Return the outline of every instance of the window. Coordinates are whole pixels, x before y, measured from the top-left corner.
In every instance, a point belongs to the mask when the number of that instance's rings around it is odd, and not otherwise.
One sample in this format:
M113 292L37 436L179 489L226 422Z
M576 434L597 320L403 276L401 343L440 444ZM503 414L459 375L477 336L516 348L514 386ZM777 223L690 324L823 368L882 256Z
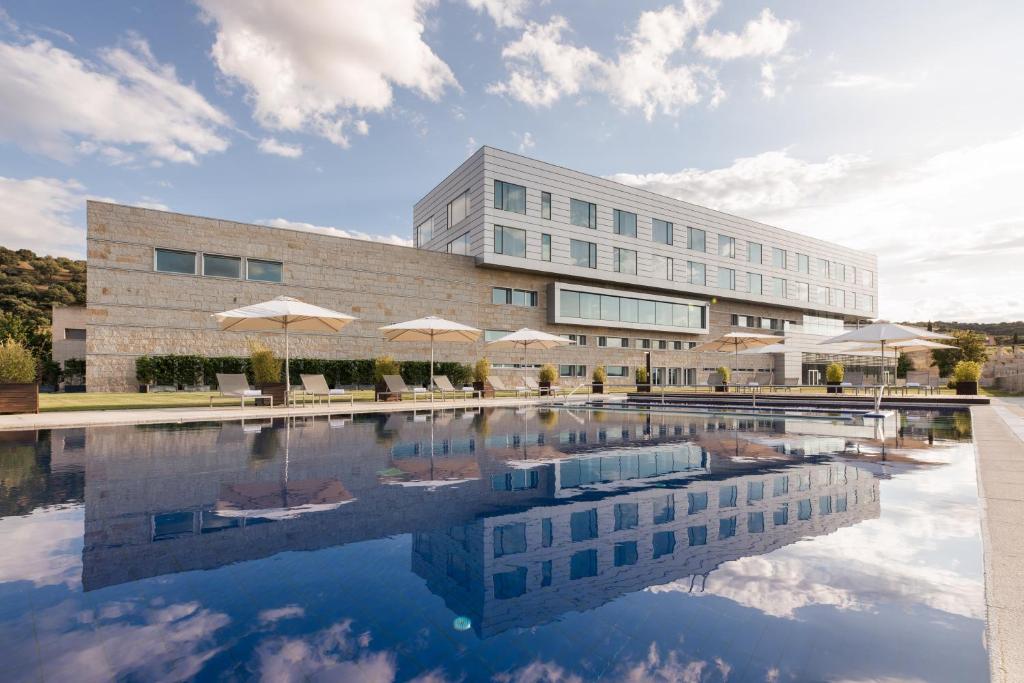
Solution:
M573 225L593 229L597 229L597 208L596 204L591 203L575 199L570 199L570 221Z
M734 516L726 518L721 518L719 521L719 538L720 540L732 537L736 535L737 518Z
M495 558L501 557L505 555L516 554L525 552L527 548L526 535L526 527L524 523L518 523L514 524L504 525L495 527L493 531L493 552Z
M570 258L573 265L586 268L597 268L597 244L578 240L570 240Z
M538 295L536 291L495 287L492 290L492 303L497 304L507 304L528 307L537 307Z
M707 525L702 525L700 526L692 526L687 528L688 540L688 545L693 546L706 545L707 541Z
M706 491L705 492L693 493L687 493L688 505L688 515L692 515L706 510L708 506L708 495Z
M663 531L652 534L653 559L673 553L675 544L675 535L673 531Z
M789 476L778 476L773 481L773 497L776 497L788 494L789 490Z
M651 339L636 339L635 342L636 348L641 349L651 349Z
M657 350L668 350L668 340L657 340L656 345Z
M750 293L759 295L763 293L762 286L762 275L755 273L748 273L748 292Z
M551 194L548 192L541 192L541 218L551 220Z
M748 491L747 500L748 504L754 502L763 500L764 496L764 482L756 481L758 482L748 482Z
M155 269L160 272L184 274L196 274L196 253L192 252L163 249L155 249Z
M845 308L845 291L834 287L831 291L830 304L832 307Z
M494 208L522 214L526 214L526 191L525 187L498 180L494 180Z
M763 533L765 528L764 523L764 512L752 512L748 514L748 533Z
M570 514L570 524L571 538L572 542L579 542L593 539L598 537L598 521L596 508Z
M752 316L733 314L730 317L730 322L731 326L742 327L752 327L755 318Z
M65 328L64 333L64 339L74 341L86 341L86 329L78 328Z
M827 278L829 270L828 263L827 259L817 258L816 261L816 275L822 278Z
M738 498L738 490L736 485L732 485L728 486L719 487L719 508L737 507Z
M688 262L689 278L689 283L701 286L706 286L706 268L705 264L691 261Z
M857 270L855 266L850 266L846 268L845 277L845 282L852 284L856 284L857 280Z
M415 242L417 247L421 247L427 244L432 239L433 225L433 217L430 217L418 225L415 230Z
M282 282L283 264L279 262L251 259L247 259L247 279L255 281L278 282Z
M469 255L470 251L470 236L468 232L449 242L446 247L446 251L451 254L465 255Z
M597 576L598 571L597 564L597 553L596 549L590 549L577 552L570 557L570 579L575 580L583 578Z
M465 219L468 213L469 205L469 192L466 191L447 204L447 227L450 229Z
M809 257L805 254L797 253L797 261L798 271L802 273L809 274L810 270L809 265Z
M868 270L862 269L860 272L860 277L862 285L866 287L873 287L873 272Z
M776 277L772 277L772 293L774 297L785 298L787 294L788 287L788 283L786 279Z
M861 308L865 311L872 311L874 307L874 299L873 295L859 295L858 299L863 302Z
M541 235L541 260L546 261L551 261L551 235L545 233Z
M809 301L809 287L808 283L802 282L796 282L796 299L803 301Z
M734 269L719 267L718 270L718 287L724 289L735 290L735 271Z
M490 342L495 341L511 333L509 330L485 330L484 335L484 342Z
M527 568L523 567L519 567L508 571L493 574L494 590L495 599L511 599L525 594L526 590Z
M638 551L636 541L628 541L626 542L619 542L614 545L614 567L635 565L638 561Z
M598 336L598 347L619 348L629 348L629 337L612 337Z
M587 369L585 365L567 365L563 364L558 366L559 368L559 377L585 377L587 374Z
M654 218L652 220L652 235L653 241L668 245L673 245L673 223Z
M551 518L542 518L542 547L551 547L553 540L553 527Z
M670 522L675 519L675 501L673 493L666 496L652 501L653 509L653 523L658 524Z
M628 212L617 209L613 209L613 220L615 233L623 236L636 237L637 233L636 227L637 217L635 213Z
M526 232L520 229L496 225L494 227L494 253L499 254L517 257L525 258L526 254Z
M697 228L689 227L688 230L688 245L689 249L701 252L706 252L706 236L705 231Z
M618 248L614 248L614 268L616 272L635 275L637 272L637 252L633 250Z
M610 365L605 367L608 377L627 377L629 374L629 367L620 365Z
M775 267L785 269L787 266L787 252L783 249L773 247L772 252L772 265Z
M194 512L173 512L154 515L153 520L153 540L157 541L171 539L194 534Z
M587 346L587 335L567 334L562 336L568 339L573 342L575 342L576 346Z
M760 264L762 263L762 245L758 243L748 242L748 261L753 263Z
M241 278L241 259L237 257L222 256L209 254L203 254L203 276L231 278L236 279Z
M673 258L656 255L652 255L653 277L658 278L662 278L668 280L673 280Z
M830 276L832 280L845 281L846 277L845 272L845 265L837 262L830 262Z
M773 526L783 526L788 524L788 518L789 508L788 504L782 504L778 509L773 512Z
M828 305L830 300L829 288L821 285L814 285L814 302Z
M730 258L735 258L735 238L720 234L718 240L718 255Z

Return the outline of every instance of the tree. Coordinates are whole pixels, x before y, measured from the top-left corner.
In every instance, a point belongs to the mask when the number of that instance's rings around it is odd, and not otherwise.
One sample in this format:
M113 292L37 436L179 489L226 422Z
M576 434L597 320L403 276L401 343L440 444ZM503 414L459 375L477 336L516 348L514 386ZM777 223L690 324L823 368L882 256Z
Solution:
M908 371L913 370L913 363L908 354L900 352L898 356L897 365L897 378L906 378Z
M986 335L968 330L954 330L949 333L955 338L945 342L956 348L932 350L933 365L938 367L941 377L948 377L958 362L963 360L983 363L987 360Z
M1019 334L1015 332L1012 336L1012 346L1014 350L1016 349L1016 346L1020 345L1019 344Z
M934 331L933 330L933 325L932 321L928 321L927 326L927 330L930 332Z

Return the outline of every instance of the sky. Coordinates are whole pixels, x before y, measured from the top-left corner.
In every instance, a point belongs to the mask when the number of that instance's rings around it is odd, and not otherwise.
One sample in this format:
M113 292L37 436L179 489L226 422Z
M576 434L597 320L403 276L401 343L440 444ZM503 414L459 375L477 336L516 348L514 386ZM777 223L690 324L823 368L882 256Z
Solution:
M1024 56L1019 39L1024 3L919 1L838 3L690 0L285 0L86 3L0 0L0 245L56 255L85 256L85 199L95 198L194 214L408 244L414 203L482 144L497 147L879 254L880 316L891 320L1024 320Z

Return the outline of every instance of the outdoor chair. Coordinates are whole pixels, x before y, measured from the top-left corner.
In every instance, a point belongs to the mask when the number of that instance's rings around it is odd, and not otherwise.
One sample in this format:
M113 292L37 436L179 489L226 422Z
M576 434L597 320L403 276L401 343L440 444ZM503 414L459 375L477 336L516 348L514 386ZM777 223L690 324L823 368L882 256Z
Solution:
M543 395L545 391L548 391L549 395L554 395L560 388L556 385L552 384L549 389L542 389L536 379L532 377L523 377L522 380L524 386L528 394L534 392L539 396Z
M496 392L510 392L514 393L518 396L527 391L525 387L517 387L514 389L508 388L504 383L502 379L498 377L489 377L488 382L493 390Z
M724 386L724 378L720 373L716 372L711 372L708 377L706 383L708 386L713 387L717 390L719 386L720 387Z
M444 400L445 394L451 394L453 398L460 393L465 397L471 397L475 394L482 394L482 392L475 390L470 386L465 386L460 390L455 388L448 377L443 375L436 375L432 377L432 384L441 392L442 400Z
M411 394L414 402L418 396L425 395L429 392L425 388L417 387L410 389L399 375L384 375L382 378L387 390L377 394L378 401L383 396L396 396L400 399L407 394Z
M273 397L257 389L251 389L244 374L226 374L216 373L219 389L219 396L224 397L240 398L240 408L244 408L246 400L253 400L254 407L260 399L267 399L273 408ZM209 404L213 408L213 397L211 394Z
M300 377L302 385L301 393L319 399L321 402L325 396L329 407L333 398L342 397L346 397L350 399L350 403L354 404L354 395L348 392L344 389L331 389L328 384L323 374L301 374Z

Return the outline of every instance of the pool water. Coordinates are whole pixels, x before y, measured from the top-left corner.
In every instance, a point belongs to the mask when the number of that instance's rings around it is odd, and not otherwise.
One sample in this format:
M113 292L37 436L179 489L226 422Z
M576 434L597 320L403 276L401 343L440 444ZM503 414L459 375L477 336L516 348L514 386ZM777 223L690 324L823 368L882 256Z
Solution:
M0 680L558 681L621 680L752 681L987 680L981 543L969 415L903 411L889 419L885 442L872 421L530 408L454 411L0 433Z

